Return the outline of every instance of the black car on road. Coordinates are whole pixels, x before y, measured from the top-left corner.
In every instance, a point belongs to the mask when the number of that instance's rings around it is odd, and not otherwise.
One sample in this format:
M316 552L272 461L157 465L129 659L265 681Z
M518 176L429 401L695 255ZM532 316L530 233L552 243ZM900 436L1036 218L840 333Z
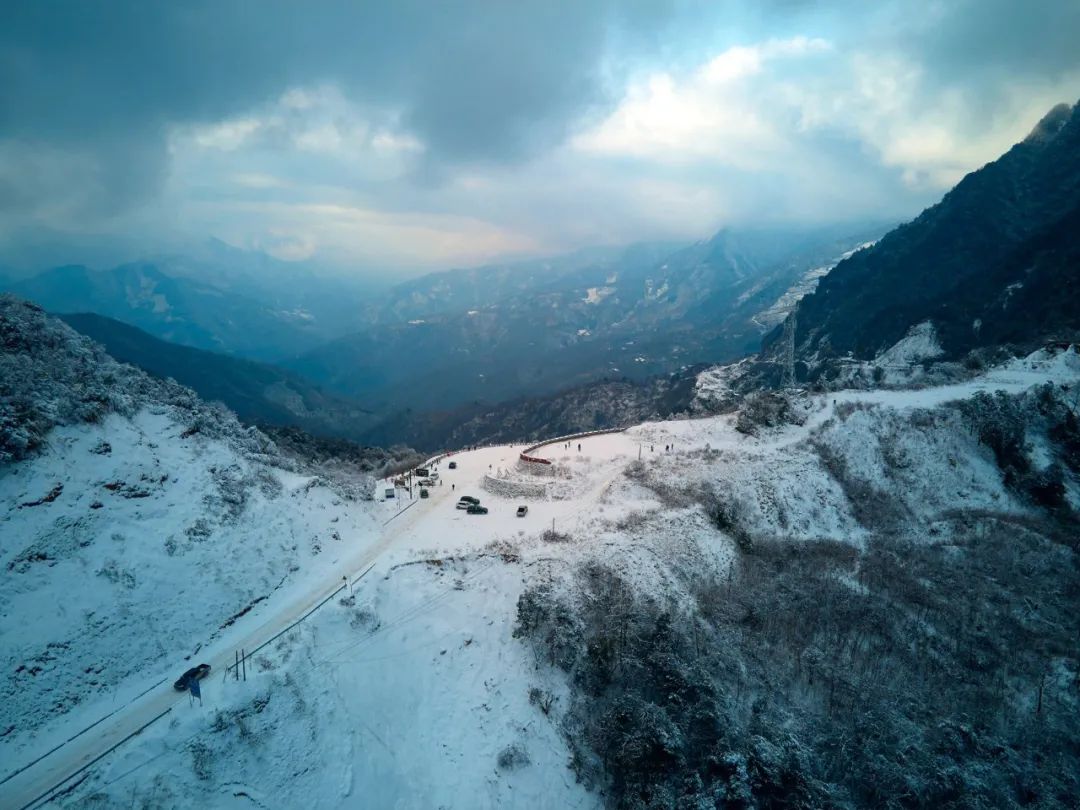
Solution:
M200 680L206 677L211 671L211 665L203 663L186 671L174 684L174 688L178 691L186 691L190 682L194 680Z
M467 509L467 514L488 514L488 509L485 507L478 504L470 504Z

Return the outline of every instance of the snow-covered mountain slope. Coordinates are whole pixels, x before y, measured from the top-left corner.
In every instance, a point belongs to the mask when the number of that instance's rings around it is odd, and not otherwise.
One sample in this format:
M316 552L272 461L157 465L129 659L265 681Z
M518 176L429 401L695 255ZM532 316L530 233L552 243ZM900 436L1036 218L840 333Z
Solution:
M714 659L737 647L714 635L715 617L727 610L751 610L738 625L763 652L775 646L780 628L747 607L743 571L766 563L781 578L786 559L845 561L814 586L833 603L832 581L853 599L876 595L881 536L901 537L928 550L968 541L962 524L984 514L1013 525L1021 538L1038 528L1042 507L1014 474L1019 460L1003 461L985 420L994 403L1014 403L1029 427L1018 451L1034 476L1053 469L1064 490L1064 510L1079 504L1073 447L1080 358L1071 352L1034 356L961 385L918 391L855 391L807 397L791 409L788 424L753 424L740 415L644 424L621 433L558 441L532 452L553 462L534 466L516 460L520 448L500 446L456 454L437 466L443 480L424 501L373 503L375 530L366 541L375 568L293 630L254 655L244 681L214 677L204 682L202 703L179 698L167 716L90 768L55 804L242 807L623 807L646 762L650 781L635 806L674 806L669 781L678 778L687 797L761 804L781 783L806 794L794 806L812 806L827 794L842 806L856 806L843 770L831 774L794 715L783 739L768 725L742 730L752 716L774 721L761 684L707 699L731 723L726 732L693 725L665 692L675 690L700 719L705 695L726 687ZM698 617L688 638L709 650L684 693L678 655L640 617L666 610L660 625L681 633L685 616ZM1040 691L1061 718L1078 708L1068 684L1074 662L1064 652ZM808 656L798 693L808 700L834 677ZM491 513L471 516L453 506L463 492L480 497ZM1019 657L1004 692L1027 690L1025 662ZM739 685L759 665L748 657L725 677ZM1045 760L1038 778L1069 779L1060 761ZM662 656L645 664L633 657L635 637ZM1046 589L1040 610L1060 623L1053 589ZM1043 556L1054 570L1067 571L1061 546ZM958 549L954 554L973 588L978 572ZM1035 589L1049 576L1025 563ZM919 621L934 627L941 617L923 607ZM909 750L914 780L927 765ZM605 635L586 643L594 621L601 621ZM325 514L337 516L343 505L326 504ZM265 603L271 613L282 597L273 594ZM990 797L997 784L976 786Z
M932 323L943 356L956 361L979 349L1008 345L1024 353L1051 340L1075 342L1080 324L1078 267L1080 254L1075 234L1080 231L1080 104L1054 107L1027 137L994 161L966 176L936 204L881 238L873 246L841 261L798 306L794 335L796 354L807 366L800 379L817 379L826 360L850 355L868 360L902 339L916 324ZM762 341L765 355L783 355L787 347L780 329Z
M203 648L223 638L238 621L259 618L272 600L282 601L340 575L341 560L376 536L370 504L371 479L340 473L326 480L279 453L265 437L240 425L229 412L202 403L190 391L112 361L90 342L33 306L6 296L0 300L0 449L7 461L0 463L0 650L2 713L0 758L12 769L161 679L173 680Z

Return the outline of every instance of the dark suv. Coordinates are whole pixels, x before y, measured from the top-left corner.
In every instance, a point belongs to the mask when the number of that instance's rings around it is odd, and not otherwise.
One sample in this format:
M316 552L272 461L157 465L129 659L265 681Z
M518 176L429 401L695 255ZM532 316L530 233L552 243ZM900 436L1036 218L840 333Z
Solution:
M174 684L174 688L178 691L183 691L187 690L190 682L200 680L204 678L210 673L211 669L210 665L203 663L195 667L189 668Z
M478 504L470 504L467 509L467 514L488 514L488 509L485 507Z

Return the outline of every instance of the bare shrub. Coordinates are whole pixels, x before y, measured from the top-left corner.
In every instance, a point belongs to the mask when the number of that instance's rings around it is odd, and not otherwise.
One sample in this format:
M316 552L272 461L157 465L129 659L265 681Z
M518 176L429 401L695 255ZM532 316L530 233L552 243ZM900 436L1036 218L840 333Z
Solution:
M803 425L806 420L805 414L795 406L790 396L784 392L774 391L759 391L748 395L744 401L736 419L736 430L747 435L756 436L761 428L770 428L790 424Z
M843 401L834 406L834 411L837 417L842 421L846 421L849 417L855 413L870 410L875 407L872 403L857 400L853 401Z
M1066 500L1065 469L1080 475L1080 421L1058 388L1048 384L1031 391L1011 396L1000 390L992 394L980 392L973 398L954 403L979 441L990 449L1008 487L1035 505L1055 510L1061 518L1075 523L1076 518ZM1037 469L1030 458L1029 433L1039 432L1056 445L1059 460L1042 469Z
M717 490L708 490L701 495L701 502L706 514L716 528L732 537L738 547L746 553L754 546L754 535L750 528L745 506L730 492L721 492Z
M567 533L561 533L552 529L547 529L541 535L541 539L547 543L554 543L563 544L572 542L573 536Z
M504 770L516 770L531 764L531 760L525 748L518 743L514 743L505 747L498 755L497 762L499 769Z
M641 510L633 510L619 520L615 524L616 528L621 531L637 531L642 529L648 522L648 514Z
M545 715L549 716L556 701L555 696L549 692L533 686L529 691L529 700L530 704L539 708Z

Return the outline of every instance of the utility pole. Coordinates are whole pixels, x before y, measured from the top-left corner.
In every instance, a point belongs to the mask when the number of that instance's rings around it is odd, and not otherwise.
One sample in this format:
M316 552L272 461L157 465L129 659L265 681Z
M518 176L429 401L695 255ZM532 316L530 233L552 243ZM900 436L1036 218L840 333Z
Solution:
M246 683L246 651L242 649L241 652L241 663L243 670L243 679Z
M785 321L783 337L784 343L784 376L783 383L785 388L794 388L794 371L795 338L797 321L797 310L798 304L796 303L791 312Z

